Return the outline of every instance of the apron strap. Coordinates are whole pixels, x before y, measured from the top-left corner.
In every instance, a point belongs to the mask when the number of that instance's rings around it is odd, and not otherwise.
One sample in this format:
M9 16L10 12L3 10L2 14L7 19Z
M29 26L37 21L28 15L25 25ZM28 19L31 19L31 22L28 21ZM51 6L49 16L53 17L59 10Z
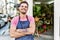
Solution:
M29 21L27 14L26 16L27 20Z

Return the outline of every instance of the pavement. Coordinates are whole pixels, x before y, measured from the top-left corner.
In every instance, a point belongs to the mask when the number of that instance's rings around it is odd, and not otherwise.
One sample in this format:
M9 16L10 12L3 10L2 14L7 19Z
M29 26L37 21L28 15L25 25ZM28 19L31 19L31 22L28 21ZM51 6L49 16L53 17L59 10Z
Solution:
M34 40L55 40L53 39L54 37L53 36L43 35L42 34L38 37L34 37ZM12 37L5 35L7 36L2 36L1 34L0 39L1 40L14 40L14 38L10 38Z
M12 38L9 36L0 36L0 40L14 40L14 38Z

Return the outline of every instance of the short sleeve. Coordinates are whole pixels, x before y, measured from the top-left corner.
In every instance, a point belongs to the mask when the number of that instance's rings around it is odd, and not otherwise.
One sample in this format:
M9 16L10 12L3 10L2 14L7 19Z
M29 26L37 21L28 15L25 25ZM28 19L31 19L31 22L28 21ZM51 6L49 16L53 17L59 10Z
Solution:
M14 17L11 21L11 26L16 26L17 24L16 19Z
M34 17L30 17L30 23L35 23Z

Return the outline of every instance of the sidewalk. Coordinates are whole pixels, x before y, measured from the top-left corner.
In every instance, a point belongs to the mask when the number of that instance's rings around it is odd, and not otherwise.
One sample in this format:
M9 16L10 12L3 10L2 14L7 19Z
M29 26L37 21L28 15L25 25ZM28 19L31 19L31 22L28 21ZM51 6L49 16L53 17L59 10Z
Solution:
M41 33L40 37L35 37L34 40L54 40L53 37L54 36L42 35ZM10 38L10 36L0 36L0 40L14 40L14 38Z
M10 36L0 36L0 40L14 40L14 38L10 38Z

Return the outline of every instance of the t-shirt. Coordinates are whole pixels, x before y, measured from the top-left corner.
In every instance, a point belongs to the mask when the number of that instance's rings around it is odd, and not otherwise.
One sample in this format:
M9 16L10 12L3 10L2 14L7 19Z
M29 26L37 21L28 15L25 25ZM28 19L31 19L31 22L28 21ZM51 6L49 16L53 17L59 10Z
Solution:
M19 18L19 16L14 17L11 21L11 26L14 25L12 26L17 26ZM34 23L34 17L30 16L28 16L28 19L30 23ZM20 21L26 21L27 20L26 16L25 18L20 18Z

